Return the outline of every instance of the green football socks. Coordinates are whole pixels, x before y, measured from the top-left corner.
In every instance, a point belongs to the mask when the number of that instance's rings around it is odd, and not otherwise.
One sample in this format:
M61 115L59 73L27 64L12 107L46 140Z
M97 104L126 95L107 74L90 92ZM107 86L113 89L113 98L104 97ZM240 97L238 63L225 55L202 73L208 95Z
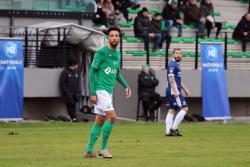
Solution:
M111 132L112 131L113 123L109 122L111 121L106 121L103 126L103 134L101 146L101 150L102 150L107 148L107 142Z
M91 129L89 141L86 151L87 152L93 152L93 148L101 132L101 126L97 125L99 124L94 123Z

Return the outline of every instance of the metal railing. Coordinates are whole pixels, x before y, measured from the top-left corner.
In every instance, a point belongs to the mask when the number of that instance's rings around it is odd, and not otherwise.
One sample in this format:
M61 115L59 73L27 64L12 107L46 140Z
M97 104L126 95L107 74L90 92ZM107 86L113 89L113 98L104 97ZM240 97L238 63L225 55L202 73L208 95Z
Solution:
M65 29L59 28L57 30L57 34L55 35L47 34L46 31L42 31L38 28L22 27L0 27L0 37L21 38L23 39L23 44L24 66L27 67L32 67L49 68L53 68L62 67L66 65L68 60L74 57L74 46L65 42L65 41L60 39L66 39Z
M228 38L228 32L223 32L225 33L220 35L225 37L218 39L215 39L214 42L218 42L222 43L222 48L224 48L223 56L224 62L224 67L226 71L228 68L228 58L230 57L234 58L231 54L231 53L236 54L241 52L237 50L230 50L229 45L231 48L231 44L237 44L238 42L233 39L229 39ZM200 46L200 42L204 40L206 41L205 39L201 38L198 36L198 32L197 31L194 39L194 43L192 45L194 44L194 46L190 46L194 52L194 60L190 59L188 60L194 63L193 68L193 69L197 70L199 67L200 59L199 54L200 56L200 49L199 51ZM172 38L167 36L165 40L166 40L165 50L165 69L167 69L169 60L169 55L170 47L172 40ZM145 57L141 57L143 62L144 60L145 62L146 63L150 65L150 64L152 60L150 56L149 47L149 42L145 44L147 45L146 46ZM123 53L124 55L123 49L124 45L121 38L120 44L121 54L121 60L123 60L124 60ZM123 66L124 62L122 61L121 64L121 69ZM235 64L240 61L239 60L239 59L235 61ZM229 40L232 40L233 42L234 43L229 43ZM234 60L230 59L230 63L234 62L232 61ZM243 62L244 64L244 61L241 61L241 66ZM239 50L242 48L238 48ZM230 51L230 55L228 54ZM210 41L210 40L211 39L207 40ZM149 41L150 41L151 40L146 40Z

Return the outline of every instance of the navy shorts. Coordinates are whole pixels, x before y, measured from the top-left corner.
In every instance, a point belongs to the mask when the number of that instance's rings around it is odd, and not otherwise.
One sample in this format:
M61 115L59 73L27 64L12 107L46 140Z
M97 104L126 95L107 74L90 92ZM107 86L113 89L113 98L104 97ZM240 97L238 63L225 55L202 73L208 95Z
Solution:
M167 94L167 104L169 105L168 108L171 109L177 110L183 108L187 107L187 104L184 96L182 95L184 94L179 94L179 97L176 98L172 95L168 93Z

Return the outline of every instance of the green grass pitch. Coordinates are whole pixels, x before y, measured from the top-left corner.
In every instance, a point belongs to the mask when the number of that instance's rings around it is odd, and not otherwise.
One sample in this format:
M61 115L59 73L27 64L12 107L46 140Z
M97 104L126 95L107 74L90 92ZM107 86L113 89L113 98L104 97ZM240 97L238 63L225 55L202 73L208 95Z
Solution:
M15 123L5 124L0 124L0 167L197 167L245 167L250 166L250 124L235 124L204 123L183 123L180 128L185 137L164 137L165 124L161 123L151 123L117 122L114 128L109 141L109 149L113 156L113 160L99 159L82 159L84 149L87 143L90 127L93 123L72 123L47 122L35 124L25 123L19 124ZM99 150L100 138L95 146L95 151Z

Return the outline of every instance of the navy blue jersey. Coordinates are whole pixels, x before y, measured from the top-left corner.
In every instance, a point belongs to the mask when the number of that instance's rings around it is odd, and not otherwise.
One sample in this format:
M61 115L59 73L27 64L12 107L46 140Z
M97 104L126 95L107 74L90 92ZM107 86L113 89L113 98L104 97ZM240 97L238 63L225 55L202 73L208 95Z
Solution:
M180 64L175 61L175 59L172 59L169 64L168 67L167 71L167 75L168 77L170 76L174 76L174 79L176 83L176 86L179 92L181 92L181 71ZM169 82L168 81L168 86L167 91L171 92L171 87Z

